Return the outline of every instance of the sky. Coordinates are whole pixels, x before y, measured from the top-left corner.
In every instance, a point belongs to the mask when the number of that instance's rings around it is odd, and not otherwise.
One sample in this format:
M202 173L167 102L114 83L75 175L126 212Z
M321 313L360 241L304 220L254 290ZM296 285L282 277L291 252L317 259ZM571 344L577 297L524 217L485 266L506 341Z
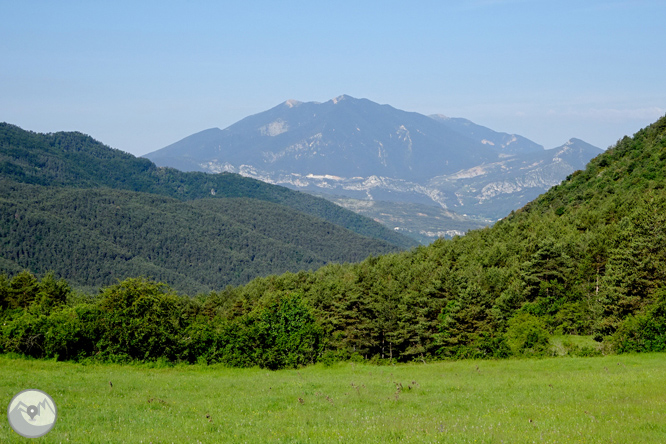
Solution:
M302 1L56 1L0 1L0 120L37 132L80 131L110 146L138 155L149 153L197 132L214 127L225 128L247 116L269 109L289 99L323 102L344 94L415 112L466 118L497 131L520 134L551 149L575 137L604 149L666 114L666 0L592 0L346 1L324 2Z

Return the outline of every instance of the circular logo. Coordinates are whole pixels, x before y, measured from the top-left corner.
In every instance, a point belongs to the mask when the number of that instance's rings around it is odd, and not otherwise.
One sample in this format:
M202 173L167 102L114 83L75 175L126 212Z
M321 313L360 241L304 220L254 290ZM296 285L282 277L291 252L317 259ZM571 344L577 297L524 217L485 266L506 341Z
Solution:
M57 408L52 398L46 393L40 390L34 389L30 389L22 391L13 397L8 408L8 417L9 423L13 430L20 435L27 438L35 438L43 436L51 430L56 422L57 414Z

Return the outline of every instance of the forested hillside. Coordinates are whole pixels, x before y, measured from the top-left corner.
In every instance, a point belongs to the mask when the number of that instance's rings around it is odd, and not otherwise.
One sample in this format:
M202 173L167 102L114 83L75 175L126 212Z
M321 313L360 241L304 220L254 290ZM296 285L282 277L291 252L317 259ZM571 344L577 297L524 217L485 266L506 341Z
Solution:
M475 231L450 241L442 240L409 252L382 256L347 266L330 265L313 272L258 279L245 286L220 293L216 299L223 316L251 311L294 291L300 293L327 333L332 350L407 359L423 356L498 356L511 352L539 353L548 334L594 334L599 341L617 334L631 322L647 322L644 318L663 300L666 269L666 116L592 160L586 169L576 173L527 206L489 228ZM666 340L666 323L653 332Z
M216 362L239 366L255 365L276 368L353 355L400 360L475 357L533 356L548 353L551 334L590 334L614 351L666 351L666 116L592 160L585 171L578 172L530 204L491 227L410 251L369 258L358 264L331 264L314 271L255 279L245 286L227 289L195 299L179 298L159 284L133 279L105 289L98 299L83 303L62 283L48 276L39 282L27 273L0 280L2 315L2 350L63 359L149 360L162 358L173 361ZM589 348L576 353L599 353Z
M246 283L254 277L320 267L329 262L357 262L373 254L398 250L386 242L361 236L341 227L280 205L254 199L232 198L183 201L163 196L102 188L88 189L52 188L0 180L0 271L12 274L26 269L42 275L51 270L78 287L99 288L129 277L145 276L168 283L181 292L195 294Z
M97 188L101 187L157 194L183 200L232 197L257 199L286 206L303 213L318 217L367 237L383 240L404 249L416 246L416 242L377 223L322 199L234 174L185 173L169 168L159 168L149 161L108 147L88 136L74 132L62 132L51 134L34 133L6 123L0 123L0 177L22 183L55 187Z

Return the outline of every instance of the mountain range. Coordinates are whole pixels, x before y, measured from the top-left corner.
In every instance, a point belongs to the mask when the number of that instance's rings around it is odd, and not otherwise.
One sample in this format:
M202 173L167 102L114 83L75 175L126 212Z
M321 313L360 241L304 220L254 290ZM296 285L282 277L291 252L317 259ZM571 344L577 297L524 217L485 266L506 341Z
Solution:
M585 163L603 151L578 139L571 139L558 148L548 149L520 135L497 132L462 118L450 118L440 115L429 116L343 95L323 103L289 100L267 111L247 117L225 129L212 128L192 135L144 156L159 165L172 167L185 171L234 172L267 182L316 193L325 197L339 196L363 200L433 205L464 215L478 226L479 219L491 223L525 204L585 165ZM408 227L396 227L407 231L418 232ZM450 229L445 223L439 231Z

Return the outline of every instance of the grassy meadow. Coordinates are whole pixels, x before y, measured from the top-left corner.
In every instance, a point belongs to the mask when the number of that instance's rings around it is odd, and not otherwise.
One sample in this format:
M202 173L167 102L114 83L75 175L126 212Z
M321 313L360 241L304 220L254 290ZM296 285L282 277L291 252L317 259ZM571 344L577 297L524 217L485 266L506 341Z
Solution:
M0 356L0 402L6 407L15 394L26 388L39 388L53 396L58 408L58 420L53 430L37 442L118 442L157 443L206 442L255 443L358 442L379 443L400 442L493 443L613 443L664 442L666 438L666 353L585 358L556 358L491 361L462 361L383 366L342 362L327 368L320 364L296 370L273 371L200 366L157 367L104 364L88 365ZM5 417L0 423L0 442L28 442L12 431Z

